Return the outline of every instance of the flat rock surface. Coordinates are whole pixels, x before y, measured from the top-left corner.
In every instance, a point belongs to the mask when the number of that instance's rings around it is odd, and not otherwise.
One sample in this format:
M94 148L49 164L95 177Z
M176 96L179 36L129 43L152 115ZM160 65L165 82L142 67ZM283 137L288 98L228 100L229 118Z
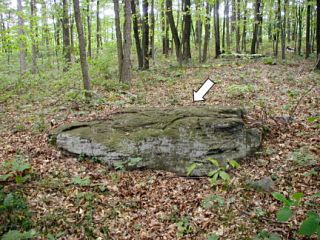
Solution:
M243 119L243 110L236 108L204 106L184 107L166 109L157 108L151 109L130 109L114 114L108 120L74 123L62 126L51 132L50 139L60 148L72 154L83 155L97 159L109 166L113 167L121 164L130 169L141 169L145 168L169 171L182 175L186 175L186 169L193 163L199 163L191 175L198 176L206 176L213 167L208 158L215 158L223 165L229 160L238 160L252 154L261 146L261 132L257 129L246 128Z

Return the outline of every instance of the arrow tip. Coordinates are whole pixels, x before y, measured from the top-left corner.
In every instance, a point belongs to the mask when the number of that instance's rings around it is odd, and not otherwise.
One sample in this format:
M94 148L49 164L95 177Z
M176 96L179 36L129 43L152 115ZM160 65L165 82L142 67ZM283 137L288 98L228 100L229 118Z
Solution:
M202 95L202 94L197 93L199 92L194 91L193 94L193 100L194 102L203 101L205 100Z

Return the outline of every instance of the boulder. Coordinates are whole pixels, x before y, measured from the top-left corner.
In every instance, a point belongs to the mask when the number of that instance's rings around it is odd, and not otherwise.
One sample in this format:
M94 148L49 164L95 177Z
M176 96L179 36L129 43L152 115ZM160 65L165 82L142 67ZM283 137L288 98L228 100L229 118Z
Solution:
M238 108L205 106L188 106L168 109L154 108L129 109L112 115L106 120L87 122L74 123L56 128L49 136L51 141L61 149L69 153L92 157L111 167L122 165L130 169L154 169L174 172L180 175L186 175L186 169L194 163L198 163L192 174L194 176L206 176L214 167L207 158L217 159L222 166L229 160L239 160L255 152L261 144L261 132L254 128L246 128L243 119L244 111Z

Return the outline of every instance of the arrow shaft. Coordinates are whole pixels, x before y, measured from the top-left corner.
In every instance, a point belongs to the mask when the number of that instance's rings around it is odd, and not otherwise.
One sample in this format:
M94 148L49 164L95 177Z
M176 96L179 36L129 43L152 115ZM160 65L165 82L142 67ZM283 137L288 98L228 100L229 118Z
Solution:
M204 96L211 88L214 84L211 80L208 79L200 88L197 92L197 94L202 95L200 96Z

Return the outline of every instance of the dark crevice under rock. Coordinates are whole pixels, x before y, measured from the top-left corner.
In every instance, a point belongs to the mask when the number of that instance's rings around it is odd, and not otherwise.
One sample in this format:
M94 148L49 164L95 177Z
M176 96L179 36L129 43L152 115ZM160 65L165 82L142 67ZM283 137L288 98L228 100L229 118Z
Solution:
M99 159L103 163L109 166L113 166L118 163L124 163L133 158L138 157L142 159L135 166L131 166L132 169L155 169L169 171L182 175L186 175L186 168L194 162L202 164L193 171L193 175L198 176L206 175L213 167L207 159L209 157L219 160L221 164L225 164L227 160L238 160L254 153L261 145L261 132L257 129L247 129L243 121L243 110L237 108L204 106L190 107L191 106L167 109L130 109L114 114L107 120L79 123L74 123L56 128L50 135L50 140L60 148L72 154L81 154Z

